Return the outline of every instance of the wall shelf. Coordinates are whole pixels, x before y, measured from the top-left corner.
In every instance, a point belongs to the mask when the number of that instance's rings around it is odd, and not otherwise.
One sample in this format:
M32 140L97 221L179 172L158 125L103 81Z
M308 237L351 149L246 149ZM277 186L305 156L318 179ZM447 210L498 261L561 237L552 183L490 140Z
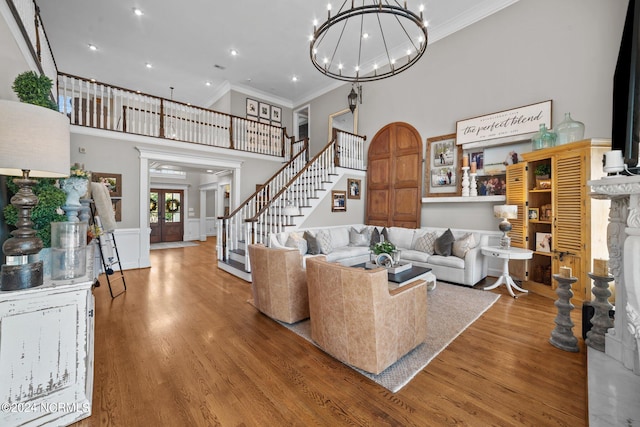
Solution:
M446 197L422 197L422 203L462 203L485 202L503 202L506 200L506 196L502 195L496 195L492 196L474 196L464 197L460 196Z

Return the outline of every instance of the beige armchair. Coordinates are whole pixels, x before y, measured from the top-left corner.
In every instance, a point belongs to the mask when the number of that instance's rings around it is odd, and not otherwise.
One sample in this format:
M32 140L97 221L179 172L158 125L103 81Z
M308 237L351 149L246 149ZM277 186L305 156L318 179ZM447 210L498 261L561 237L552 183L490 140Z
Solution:
M425 340L426 332L427 287L425 281L420 280L389 292L387 271L383 269L367 270L361 268L347 267L334 263L327 263L325 257L313 257L306 260L311 323L311 335L313 340L325 351L341 361L377 375Z
M305 271L302 265L302 257L299 251L295 249L268 248L262 245L249 245L248 249L252 268L252 290L254 305L264 314L274 319L289 323L294 323L309 317L308 295Z

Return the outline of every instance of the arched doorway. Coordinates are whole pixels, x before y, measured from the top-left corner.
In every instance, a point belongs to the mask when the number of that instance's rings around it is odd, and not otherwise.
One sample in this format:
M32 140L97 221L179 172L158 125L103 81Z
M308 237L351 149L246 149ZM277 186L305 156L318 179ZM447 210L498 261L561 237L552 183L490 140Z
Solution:
M378 131L370 143L368 152L367 191L367 201L366 224L382 226L395 226L411 228L419 228L421 224L422 164L422 140L417 130L407 123L397 122L387 125Z

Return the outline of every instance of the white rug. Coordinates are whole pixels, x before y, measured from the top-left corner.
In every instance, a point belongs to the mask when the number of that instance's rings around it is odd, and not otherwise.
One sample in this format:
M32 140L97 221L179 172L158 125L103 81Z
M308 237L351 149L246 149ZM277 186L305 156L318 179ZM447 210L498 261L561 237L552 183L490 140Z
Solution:
M448 345L497 301L500 295L475 289L438 282L436 289L428 293L427 306L427 339L423 343L378 375L374 375L354 367L353 369L394 393L398 391L423 369ZM310 332L310 320L305 320L292 325L281 324L312 343Z
M198 246L198 244L193 242L187 241L179 241L175 242L168 242L154 243L150 244L150 250L166 249L179 248L187 247Z

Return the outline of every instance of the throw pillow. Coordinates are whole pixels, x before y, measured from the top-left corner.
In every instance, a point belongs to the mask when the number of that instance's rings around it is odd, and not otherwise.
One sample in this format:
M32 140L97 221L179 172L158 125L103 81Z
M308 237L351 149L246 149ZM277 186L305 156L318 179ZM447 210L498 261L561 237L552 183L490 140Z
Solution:
M435 251L435 254L445 256L450 256L452 253L452 246L455 240L453 234L450 229L447 229L441 236L436 239L434 247Z
M452 254L459 258L464 258L469 250L476 246L476 242L473 233L468 233L459 239L455 240L452 247Z
M433 255L435 250L435 242L437 237L435 232L428 232L419 237L416 241L414 248L419 251L427 253L430 255Z
M288 238L285 245L286 247L298 249L301 255L305 255L307 252L307 241L303 237L296 233L291 233Z
M389 234L389 230L385 227L384 227L381 233L381 235L384 239L384 241L390 241Z
M373 227L370 240L370 247L373 247L375 244L380 242L380 233L377 227Z
M331 237L330 233L324 230L317 233L316 237L319 247L320 252L325 255L330 253L333 249Z
M317 255L321 253L317 238L307 231L305 231L302 237L306 240L307 244L307 253L313 255Z
M355 228L351 227L349 231L349 246L368 246L370 239L369 233L367 228L365 227L362 231L358 232Z

